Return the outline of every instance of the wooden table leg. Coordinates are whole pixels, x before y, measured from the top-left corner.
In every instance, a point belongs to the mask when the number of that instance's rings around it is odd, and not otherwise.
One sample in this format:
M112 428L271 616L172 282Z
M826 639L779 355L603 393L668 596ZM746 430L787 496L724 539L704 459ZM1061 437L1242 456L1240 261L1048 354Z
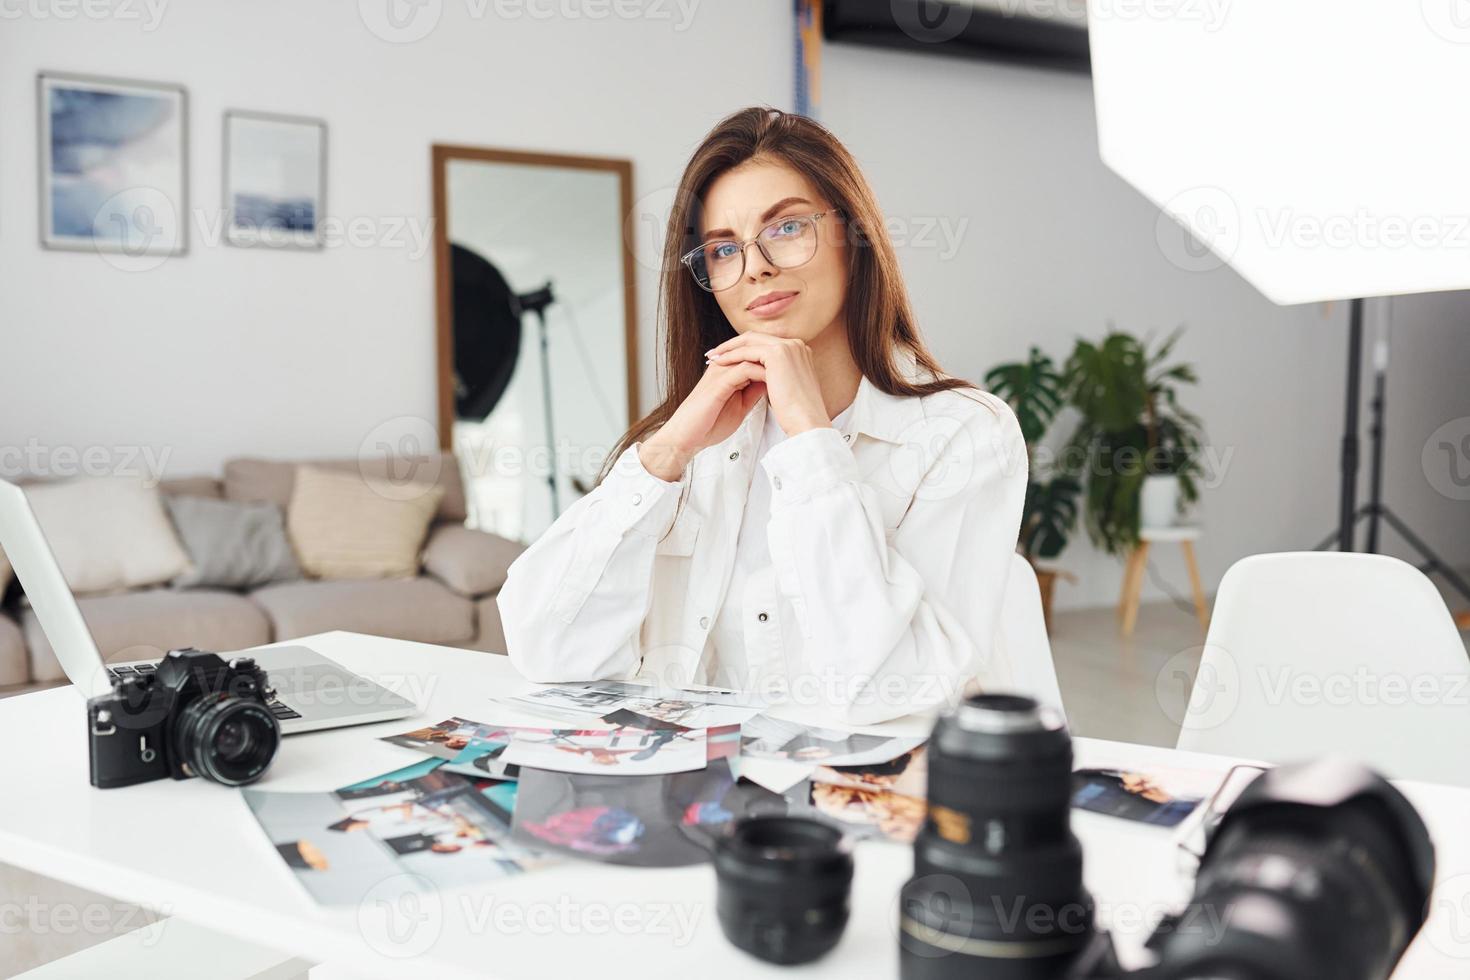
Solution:
M1208 631L1209 619L1209 610L1202 586L1192 541L1185 540L1181 543L1191 584L1196 613L1203 630Z
M1121 608L1122 620L1122 632L1124 636L1130 636L1135 626L1147 564L1150 543L1141 540L1130 556L1125 574L1124 591Z

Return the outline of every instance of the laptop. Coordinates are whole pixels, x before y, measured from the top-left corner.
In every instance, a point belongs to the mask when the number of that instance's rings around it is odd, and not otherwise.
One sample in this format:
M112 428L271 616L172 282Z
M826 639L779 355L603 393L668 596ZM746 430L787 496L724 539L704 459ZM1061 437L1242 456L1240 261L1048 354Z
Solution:
M65 674L85 699L111 691L111 679L132 672L147 674L156 668L156 661L105 664L61 570L23 491L13 484L0 479L0 543ZM268 674L277 697L269 704L285 735L397 719L419 713L417 704L349 670L303 645L284 645L218 653L225 658L251 656Z

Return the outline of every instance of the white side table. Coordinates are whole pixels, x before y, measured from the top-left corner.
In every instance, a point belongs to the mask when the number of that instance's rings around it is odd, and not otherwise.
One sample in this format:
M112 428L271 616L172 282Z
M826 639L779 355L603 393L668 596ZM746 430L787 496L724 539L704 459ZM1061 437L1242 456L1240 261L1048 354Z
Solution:
M1202 528L1196 525L1141 528L1139 544L1129 554L1126 563L1119 608L1123 636L1130 636L1134 630L1151 544L1155 542L1163 543L1176 542L1181 546L1189 575L1195 608L1202 630L1208 630L1209 610L1202 587L1193 544L1202 534Z

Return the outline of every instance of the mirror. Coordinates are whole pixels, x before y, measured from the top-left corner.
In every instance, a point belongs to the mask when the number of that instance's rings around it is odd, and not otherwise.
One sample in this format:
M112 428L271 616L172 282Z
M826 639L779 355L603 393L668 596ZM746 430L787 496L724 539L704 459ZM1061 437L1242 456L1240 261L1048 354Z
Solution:
M624 238L622 218L631 209L631 161L437 145L433 148L438 331L439 432L442 446L455 452L465 473L471 525L514 539L533 540L565 509L592 487L604 458L637 415L633 258Z

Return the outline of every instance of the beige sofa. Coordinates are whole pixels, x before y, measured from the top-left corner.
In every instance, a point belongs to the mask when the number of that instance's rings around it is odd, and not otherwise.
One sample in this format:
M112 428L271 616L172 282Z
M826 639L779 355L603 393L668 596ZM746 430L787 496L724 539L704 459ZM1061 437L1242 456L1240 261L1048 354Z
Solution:
M248 593L163 586L120 593L79 597L78 604L104 658L113 661L155 657L173 647L230 650L337 629L493 652L504 652L504 637L495 598L509 565L525 546L494 535L467 528L464 490L455 458L447 455L435 462L444 494L425 543L422 572L416 578L356 580L305 579L268 585ZM163 494L205 496L237 501L268 501L285 508L290 498L296 466L301 463L357 471L359 460L276 461L237 458L226 463L222 480L204 477L162 481ZM0 613L0 686L55 681L65 677L36 618L13 581Z

